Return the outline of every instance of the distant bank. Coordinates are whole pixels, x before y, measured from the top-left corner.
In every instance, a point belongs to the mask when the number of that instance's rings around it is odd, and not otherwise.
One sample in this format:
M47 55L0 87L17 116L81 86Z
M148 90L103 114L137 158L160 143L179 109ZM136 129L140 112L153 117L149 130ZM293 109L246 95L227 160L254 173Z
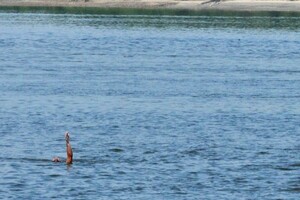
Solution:
M176 10L204 11L208 10L223 11L238 11L261 12L265 11L268 12L300 12L300 0L0 0L0 7L32 7L36 8L43 7L70 7L75 8L102 8L106 9L113 8L142 9L153 9Z

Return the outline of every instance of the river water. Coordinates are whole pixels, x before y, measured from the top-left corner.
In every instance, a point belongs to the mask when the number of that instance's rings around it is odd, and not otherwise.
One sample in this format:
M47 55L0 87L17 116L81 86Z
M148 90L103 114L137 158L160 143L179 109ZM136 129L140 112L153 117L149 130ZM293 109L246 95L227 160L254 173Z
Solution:
M300 65L300 17L252 17L119 15L1 13L0 17L0 185L1 198L14 199L178 199L299 199L300 191ZM70 167L63 163L51 163L52 156L66 157L64 133L69 130L74 154L74 163Z

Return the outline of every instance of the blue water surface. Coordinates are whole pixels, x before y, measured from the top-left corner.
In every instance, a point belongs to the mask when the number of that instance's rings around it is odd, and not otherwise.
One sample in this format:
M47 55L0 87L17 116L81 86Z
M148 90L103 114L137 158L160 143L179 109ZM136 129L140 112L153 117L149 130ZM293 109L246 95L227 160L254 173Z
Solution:
M250 17L160 16L81 15L59 14L21 14L0 12L0 198L7 199L150 199L299 199L300 187L300 64L300 18L294 17ZM66 157L64 134L66 130L70 131L74 157L74 164L68 167L63 163L51 163L52 156Z

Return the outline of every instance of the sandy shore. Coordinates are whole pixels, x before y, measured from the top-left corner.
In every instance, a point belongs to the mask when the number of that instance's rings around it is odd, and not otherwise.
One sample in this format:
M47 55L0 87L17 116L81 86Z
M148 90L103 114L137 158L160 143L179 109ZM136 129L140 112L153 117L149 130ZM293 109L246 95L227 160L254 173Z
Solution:
M88 7L111 8L126 8L161 9L176 9L199 10L203 10L246 11L283 11L300 12L300 0L234 0L0 0L0 6L32 6L36 7L40 6L53 7Z

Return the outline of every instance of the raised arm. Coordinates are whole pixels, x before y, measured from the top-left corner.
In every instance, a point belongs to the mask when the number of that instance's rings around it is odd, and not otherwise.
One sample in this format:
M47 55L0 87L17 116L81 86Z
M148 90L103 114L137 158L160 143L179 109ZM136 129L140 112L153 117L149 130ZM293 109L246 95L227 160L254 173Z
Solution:
M66 148L67 156L66 163L68 164L72 164L73 156L72 147L71 149L70 139L69 132L66 132L65 134L66 144Z

